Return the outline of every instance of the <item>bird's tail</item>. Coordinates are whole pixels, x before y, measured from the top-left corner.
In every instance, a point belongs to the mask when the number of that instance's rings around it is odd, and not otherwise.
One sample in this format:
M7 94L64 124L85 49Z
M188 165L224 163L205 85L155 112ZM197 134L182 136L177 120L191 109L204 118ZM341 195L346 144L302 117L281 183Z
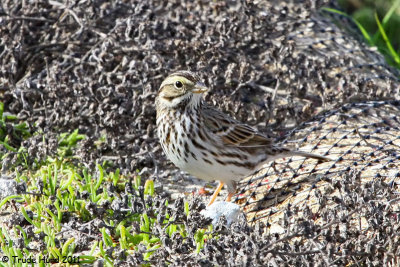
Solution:
M332 159L324 156L310 153L306 152L298 151L290 151L288 154L288 156L301 156L303 157L317 159L317 160L325 162L326 161L332 161Z

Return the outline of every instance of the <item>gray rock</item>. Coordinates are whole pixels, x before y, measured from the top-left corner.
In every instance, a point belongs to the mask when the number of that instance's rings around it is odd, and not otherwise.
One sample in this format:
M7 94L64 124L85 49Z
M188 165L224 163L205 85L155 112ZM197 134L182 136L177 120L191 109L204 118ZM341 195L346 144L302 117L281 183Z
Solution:
M219 222L218 221L221 216L225 216L227 223L228 226L237 220L240 213L240 206L230 202L220 201L218 201L209 206L205 209L201 211L201 214L206 217L212 219L212 224L215 225Z
M8 196L17 194L17 182L9 177L5 176L1 176L3 177L0 177L0 198L4 198Z

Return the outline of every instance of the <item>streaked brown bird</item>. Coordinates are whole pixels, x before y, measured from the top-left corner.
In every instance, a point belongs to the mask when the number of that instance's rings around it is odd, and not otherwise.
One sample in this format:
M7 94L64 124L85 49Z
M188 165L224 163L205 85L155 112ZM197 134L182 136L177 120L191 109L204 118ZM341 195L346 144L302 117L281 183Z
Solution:
M157 130L161 145L166 155L176 166L190 174L206 181L219 180L219 184L208 205L212 204L225 183L228 187L228 202L236 191L236 182L251 174L266 163L282 157L299 156L325 161L330 160L326 157L299 151L293 151L287 148L276 146L273 140L260 133L253 128L230 117L206 103L202 95L209 90L200 80L199 76L189 71L178 71L171 74L162 82L156 98L157 122Z

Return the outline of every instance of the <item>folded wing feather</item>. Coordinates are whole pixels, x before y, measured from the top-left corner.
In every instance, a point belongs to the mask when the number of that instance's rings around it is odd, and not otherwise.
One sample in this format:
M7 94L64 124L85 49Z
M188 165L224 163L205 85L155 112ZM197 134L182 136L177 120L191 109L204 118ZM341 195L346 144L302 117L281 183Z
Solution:
M204 113L205 126L210 131L221 138L225 145L241 147L260 147L265 146L270 147L273 143L271 139L259 133L253 128L245 124L239 122L227 116L221 112L208 106L204 108Z

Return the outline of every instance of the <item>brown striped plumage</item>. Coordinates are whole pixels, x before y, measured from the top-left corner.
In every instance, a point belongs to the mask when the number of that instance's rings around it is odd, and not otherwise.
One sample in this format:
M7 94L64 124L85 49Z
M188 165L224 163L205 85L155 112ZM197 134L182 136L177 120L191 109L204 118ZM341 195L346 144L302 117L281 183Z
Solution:
M163 149L168 158L179 168L199 178L207 181L216 180L220 181L219 187L215 192L209 204L213 202L222 186L226 184L229 192L228 201L236 189L236 182L254 172L264 164L275 159L290 156L303 156L325 161L330 159L322 156L275 146L273 141L246 124L241 123L229 117L220 111L206 104L201 95L208 90L197 75L188 71L178 71L168 76L161 85L156 99L157 119L157 131Z

